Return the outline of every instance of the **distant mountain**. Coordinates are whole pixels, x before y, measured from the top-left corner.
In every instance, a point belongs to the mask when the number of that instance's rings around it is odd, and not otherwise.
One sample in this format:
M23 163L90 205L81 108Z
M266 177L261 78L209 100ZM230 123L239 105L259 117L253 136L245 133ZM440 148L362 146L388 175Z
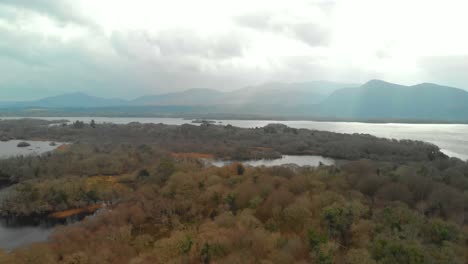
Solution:
M223 92L211 89L191 89L186 91L140 97L130 102L131 105L142 105L146 106L155 105L236 105L276 105L280 104L295 105L308 105L321 102L323 100L334 91L346 87L357 87L357 84L347 84L324 81L315 81L317 82L294 83L284 83L278 82L246 87L241 89L229 92Z
M330 94L336 90L344 88L353 87L359 87L361 84L347 83L342 83L327 81L312 81L310 82L291 82L293 83L285 82L270 82L255 86L249 86L239 90L242 91L256 91L279 90L293 90L312 91L318 94Z
M358 84L353 84L339 83L324 81L313 81L315 82L292 83L275 82L263 84L258 86L251 86L231 92L225 100L233 104L251 104L288 105L292 106L303 105L307 105L319 103L336 90L349 87L358 87Z
M424 83L412 86L407 86L390 83L379 80L372 80L359 87L341 89L334 92L318 106L318 112L321 116L345 118L370 119L405 119L450 120L468 120L468 92L461 89L428 83Z
M216 90L210 89L191 89L186 91L169 93L164 94L147 96L140 97L136 99L129 102L130 105L146 106L155 105L206 105L219 104L221 99L225 97L225 93Z
M110 99L91 96L83 93L70 93L57 96L49 97L42 99L34 101L22 102L17 102L8 106L23 107L33 107L56 108L78 108L101 107L105 107L123 105L127 103L126 101L118 99Z
M9 114L28 110L51 112L48 108L61 108L65 112L72 108L76 111L92 112L115 116L129 114L133 116L144 115L170 114L224 116L254 116L306 119L334 120L417 121L423 121L468 122L468 92L461 89L434 84L426 83L410 86L399 85L379 80L372 80L362 85L326 82L288 83L269 83L257 86L252 86L229 92L223 92L211 89L191 89L186 91L139 97L133 100L108 99L90 96L82 93L75 93L62 95L29 102L0 102L0 107L3 113Z
M44 108L88 108L105 107L124 106L128 107L133 106L220 106L228 105L230 106L257 105L287 105L291 106L300 105L308 105L320 102L335 90L346 87L353 87L357 85L335 83L333 82L320 81L318 82L296 83L269 83L257 86L252 86L229 92L224 92L212 89L190 89L184 91L153 95L143 96L132 100L110 99L91 96L83 93L72 93L49 97L40 100L23 102L0 102L0 107L5 108L37 107Z
M8 101L0 101L0 107L3 108L8 107L12 107L18 104L18 102Z

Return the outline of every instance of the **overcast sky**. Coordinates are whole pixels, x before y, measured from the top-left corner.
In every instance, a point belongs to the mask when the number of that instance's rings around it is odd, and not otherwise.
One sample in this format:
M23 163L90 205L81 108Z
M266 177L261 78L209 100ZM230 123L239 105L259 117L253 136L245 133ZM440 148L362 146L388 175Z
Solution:
M80 91L99 96L128 98L191 88L211 88L226 90L273 81L297 82L323 80L352 83L362 83L375 78L408 85L423 82L433 82L468 89L468 0L289 0L285 1L265 0L185 0L0 0L0 101L30 99L63 93Z

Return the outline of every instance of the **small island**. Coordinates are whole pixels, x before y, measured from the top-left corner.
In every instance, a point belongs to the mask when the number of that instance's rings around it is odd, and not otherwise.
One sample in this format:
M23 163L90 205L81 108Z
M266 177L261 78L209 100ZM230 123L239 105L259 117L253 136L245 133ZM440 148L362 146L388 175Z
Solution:
M27 142L19 142L17 145L18 148L22 148L31 146L31 144Z
M197 119L196 119L192 121L192 123L203 124L214 124L217 122L213 120Z

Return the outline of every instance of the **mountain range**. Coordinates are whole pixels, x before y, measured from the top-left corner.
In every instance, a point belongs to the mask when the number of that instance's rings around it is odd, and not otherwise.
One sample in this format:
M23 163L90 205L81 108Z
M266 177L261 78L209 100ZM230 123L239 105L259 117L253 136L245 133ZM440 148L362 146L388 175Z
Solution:
M404 119L427 120L444 120L449 121L464 120L468 120L468 92L461 89L429 83L423 83L411 86L405 86L386 82L379 80L372 80L359 87L340 89L333 93L319 104L318 110L321 116L346 118L351 119Z
M130 105L146 106L155 105L198 105L202 106L211 105L227 105L266 104L274 105L288 102L288 104L313 104L318 103L324 99L333 92L344 87L355 87L360 85L354 84L347 84L322 81L298 83L283 83L279 82L262 84L258 86L252 86L229 92L223 92L211 89L192 89L180 92L169 93L157 95L143 96L129 102Z
M117 111L121 113L127 110L138 115L139 108L145 108L145 113L162 111L181 114L189 110L194 113L201 114L219 114L230 115L255 114L263 116L358 120L417 120L459 122L468 122L468 92L462 89L428 83L423 83L411 86L406 86L387 82L380 80L372 80L362 85L328 82L324 81L301 83L269 83L257 86L246 87L235 91L224 92L212 89L191 89L186 91L144 96L131 100L99 98L80 93L66 94L28 102L0 102L0 109L24 109L33 108L56 109L103 109L108 108L107 112Z
M20 102L0 102L0 106L15 107L73 108L78 108L122 106L167 106L171 105L188 106L229 105L262 104L280 104L287 102L290 104L313 104L318 103L324 99L333 92L344 87L351 87L360 86L357 84L348 84L323 81L315 81L317 82L295 83L268 83L257 86L252 86L233 91L225 92L212 89L190 89L185 91L143 96L137 98L132 100L110 99L91 96L83 93L73 93L50 97L34 101Z

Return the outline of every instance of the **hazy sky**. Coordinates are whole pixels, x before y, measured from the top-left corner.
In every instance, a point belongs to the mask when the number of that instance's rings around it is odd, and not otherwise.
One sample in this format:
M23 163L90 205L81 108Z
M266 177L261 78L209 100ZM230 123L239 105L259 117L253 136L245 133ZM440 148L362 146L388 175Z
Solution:
M132 98L145 94L153 94L190 88L212 88L228 90L271 81L298 82L316 80L326 80L359 83L376 78L404 84L414 84L420 82L434 82L468 89L468 0L295 0L238 0L234 1L212 0L173 0L169 1L149 0L0 0L0 101L38 98L68 92L82 91L93 95Z

